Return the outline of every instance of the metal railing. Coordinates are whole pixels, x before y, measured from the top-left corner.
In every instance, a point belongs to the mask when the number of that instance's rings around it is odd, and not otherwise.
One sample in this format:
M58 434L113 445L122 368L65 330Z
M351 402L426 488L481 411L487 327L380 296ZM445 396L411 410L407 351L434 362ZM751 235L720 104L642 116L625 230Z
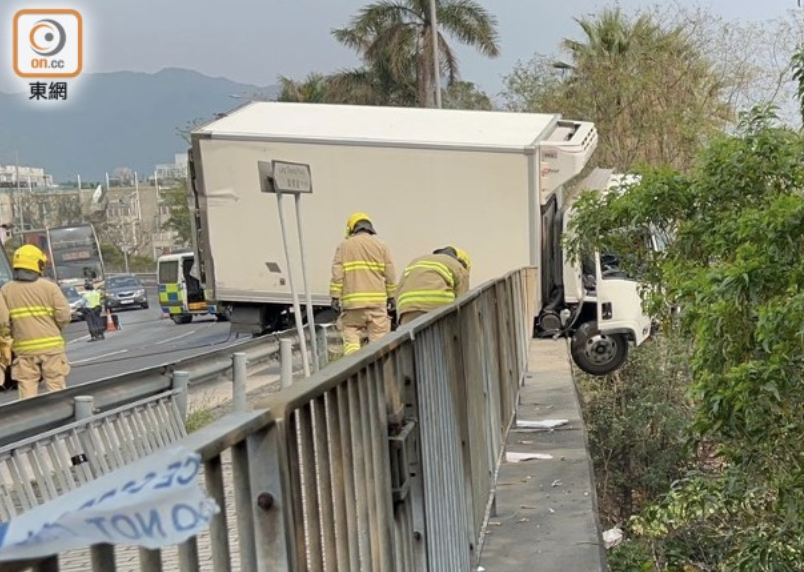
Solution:
M0 521L8 520L110 472L175 442L187 435L181 403L186 407L186 374L183 374L184 386L96 416L92 415L91 407L84 408L86 416L80 415L77 421L66 426L8 447L0 448ZM91 398L85 398L84 403L91 403Z
M158 279L156 273L134 273L139 279L143 286L152 288L158 286Z
M309 378L268 397L254 413L234 412L177 443L201 453L205 468L204 486L219 506L231 509L214 515L208 532L173 549L150 551L147 560L140 560L141 570L158 570L174 555L176 562L163 567L185 571L351 570L467 572L479 563L485 525L493 505L497 472L527 366L527 353L535 309L536 269L526 268L484 285L449 306L430 313L351 356L339 360ZM114 569L115 550L107 550L103 561L93 557L94 570ZM60 570L56 556L40 563L41 569ZM211 548L211 563L199 559L199 546Z
M232 375L232 354L236 352L246 352L248 365L252 366L278 358L279 348L278 338L294 338L293 332L287 331L276 335L247 340L177 361L162 364L69 387L57 392L41 394L33 398L11 402L0 406L0 447L55 429L75 420L74 398L78 396L91 396L98 411L104 411L123 406L159 394L171 388L173 371L189 371L193 387ZM327 327L322 327L320 335L327 335Z

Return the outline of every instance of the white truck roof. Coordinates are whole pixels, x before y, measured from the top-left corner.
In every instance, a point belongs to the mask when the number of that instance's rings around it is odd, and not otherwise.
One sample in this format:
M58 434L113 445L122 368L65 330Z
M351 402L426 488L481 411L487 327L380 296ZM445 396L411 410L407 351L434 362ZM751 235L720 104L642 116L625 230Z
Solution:
M512 152L523 152L534 147L561 118L556 114L542 114L368 106L273 102L251 102L231 112L227 116L194 130L193 134L223 139L229 138L297 142L346 143L385 146L426 147L489 150Z

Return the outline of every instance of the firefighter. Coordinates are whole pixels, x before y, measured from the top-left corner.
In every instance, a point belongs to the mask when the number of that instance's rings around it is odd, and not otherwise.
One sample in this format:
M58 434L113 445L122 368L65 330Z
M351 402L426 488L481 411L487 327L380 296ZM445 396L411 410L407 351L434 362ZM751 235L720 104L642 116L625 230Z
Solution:
M453 246L448 246L436 250L431 254L414 259L404 270L398 289L398 311L400 325L404 325L429 311L452 302L469 290L469 275L471 264L468 254L460 248Z
M0 305L0 330L5 328L13 340L12 349L14 356L11 366L13 379L17 382L20 399L37 396L41 381L49 392L66 388L66 378L71 372L61 331L71 320L70 306L61 289L56 283L42 277L47 258L39 248L28 243L17 249L13 256L13 279L2 286L0 293L4 303Z
M333 310L339 314L338 326L342 334L345 356L360 350L362 333L367 330L369 342L376 341L391 331L391 324L389 313L395 310L395 269L389 248L376 237L376 231L369 216L364 213L355 213L347 221L345 240L337 247L333 261L330 288Z
M95 289L91 282L85 283L85 291L83 295L85 300L84 311L85 320L87 324L90 336L90 342L99 339L105 339L105 330L106 326L105 321L102 317L102 304L101 293Z

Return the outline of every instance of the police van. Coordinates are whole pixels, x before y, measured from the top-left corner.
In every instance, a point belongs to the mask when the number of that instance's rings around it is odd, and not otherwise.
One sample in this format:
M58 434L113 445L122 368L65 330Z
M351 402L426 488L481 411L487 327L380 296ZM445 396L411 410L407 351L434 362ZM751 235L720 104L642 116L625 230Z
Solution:
M214 315L220 320L226 320L226 314L218 312L217 305L210 300L197 278L192 273L195 258L193 250L186 250L160 256L157 261L158 301L163 314L167 314L176 324L187 324L191 322L194 316L203 316Z

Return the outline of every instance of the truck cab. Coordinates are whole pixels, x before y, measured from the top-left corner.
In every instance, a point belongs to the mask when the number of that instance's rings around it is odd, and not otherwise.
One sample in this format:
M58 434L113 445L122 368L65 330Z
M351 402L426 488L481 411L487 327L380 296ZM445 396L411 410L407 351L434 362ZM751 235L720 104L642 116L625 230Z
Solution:
M651 333L651 319L643 311L637 280L626 275L619 267L619 260L614 253L589 253L579 261L571 262L563 247L562 238L567 232L574 213L572 201L562 206L562 192L552 196L542 208L543 226L552 229L552 236L544 245L543 259L549 261L553 271L543 274L543 294L546 302L536 320L535 334L540 337L570 337L573 359L580 369L592 375L604 375L619 368L626 359L630 345L640 346ZM595 169L576 186L580 190L590 190L606 193L617 187L623 179L611 170Z

